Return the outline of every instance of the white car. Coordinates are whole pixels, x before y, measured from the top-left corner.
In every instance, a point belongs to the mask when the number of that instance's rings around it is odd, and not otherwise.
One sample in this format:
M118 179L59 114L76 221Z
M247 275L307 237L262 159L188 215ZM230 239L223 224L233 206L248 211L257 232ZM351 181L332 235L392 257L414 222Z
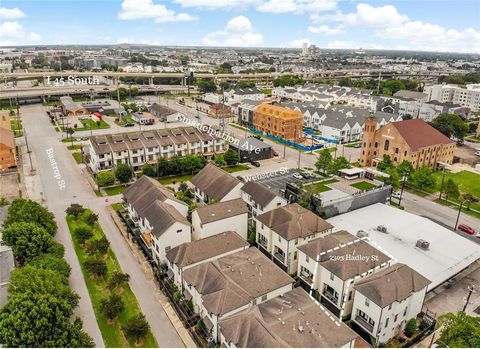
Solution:
M477 156L480 156L480 150L476 151L475 152L474 154Z
M294 178L299 179L303 179L303 177L300 173L294 172L293 175Z

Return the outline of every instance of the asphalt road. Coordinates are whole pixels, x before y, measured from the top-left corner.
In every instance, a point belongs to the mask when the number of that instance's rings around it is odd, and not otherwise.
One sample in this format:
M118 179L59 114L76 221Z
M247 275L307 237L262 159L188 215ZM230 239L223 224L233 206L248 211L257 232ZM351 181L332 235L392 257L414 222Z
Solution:
M404 191L401 203L402 206L404 206L406 211L413 213L417 215L426 217L452 230L453 230L457 219L458 211L446 206L444 206L408 192ZM467 215L463 211L460 215L459 224L466 224L478 231L480 231L480 220L474 217ZM480 243L480 238L474 237L458 230L457 233L475 242Z
M130 250L128 245L118 230L109 213L105 199L96 197L86 178L79 173L79 169L70 153L64 144L59 141L62 136L54 130L42 106L38 105L32 105L21 108L23 123L28 135L29 144L37 163L37 175L41 179L43 194L46 199L48 209L54 213L59 227L57 239L65 245L66 254L65 258L72 267L70 282L72 289L81 296L77 314L83 321L85 329L93 338L98 347L104 346L78 260L75 253L65 218L65 210L72 203L78 203L91 209L99 215L99 221L124 272L130 274L130 287L136 296L142 311L145 315L158 342L161 347L184 347L183 343L155 296L154 286L147 279L141 267ZM51 149L62 178L65 182L65 189L61 191L53 173L47 153L47 149Z

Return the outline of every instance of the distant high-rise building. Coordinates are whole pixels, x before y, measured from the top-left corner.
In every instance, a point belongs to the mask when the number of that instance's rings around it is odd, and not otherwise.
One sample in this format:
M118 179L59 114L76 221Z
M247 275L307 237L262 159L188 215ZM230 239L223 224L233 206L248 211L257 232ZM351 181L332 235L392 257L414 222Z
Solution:
M304 55L304 56L308 54L308 43L304 42L306 43L303 43L302 50L302 55Z

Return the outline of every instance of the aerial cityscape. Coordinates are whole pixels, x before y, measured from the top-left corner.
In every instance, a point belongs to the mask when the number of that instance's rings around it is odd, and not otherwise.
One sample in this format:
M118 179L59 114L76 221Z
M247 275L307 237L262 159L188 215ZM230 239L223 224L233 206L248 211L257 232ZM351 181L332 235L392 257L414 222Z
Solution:
M480 1L205 0L111 0L35 1L5 0L0 3L0 348L81 348L480 348Z

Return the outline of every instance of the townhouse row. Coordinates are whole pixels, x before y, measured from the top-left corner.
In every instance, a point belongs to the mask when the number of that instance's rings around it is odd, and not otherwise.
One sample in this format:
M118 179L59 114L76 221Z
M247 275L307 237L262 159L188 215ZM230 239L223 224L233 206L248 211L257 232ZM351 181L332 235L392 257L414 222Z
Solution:
M407 321L421 312L429 280L406 265L398 263L388 254L364 236L351 234L343 230L336 231L334 226L297 204L289 204L261 183L253 182L244 183L212 164L208 165L191 180L196 201L201 205L192 214L192 224L187 219L188 205L176 198L173 192L147 176L143 176L124 192L124 204L136 225L144 242L151 250L157 264L168 269L167 274L183 294L183 299L191 301L194 310L201 318L212 340L227 347L300 346L331 347L355 347L362 340L341 321L348 317L367 334L383 344L403 330ZM247 240L248 226L255 229L255 247L251 247ZM301 287L294 289L293 275L298 275ZM277 320L273 321L271 310L277 307ZM335 324L335 333L331 334L330 324ZM291 309L290 304L298 304L297 311Z
M191 127L186 127L182 128L162 129L142 132L138 132L93 136L89 138L89 150L88 163L91 169L95 173L104 170L110 170L123 163L131 165L135 171L139 170L145 163L155 163L161 158L169 159L175 156L196 155L201 155L207 158L211 158L216 154L223 154L227 149L228 143L214 134L210 134Z

